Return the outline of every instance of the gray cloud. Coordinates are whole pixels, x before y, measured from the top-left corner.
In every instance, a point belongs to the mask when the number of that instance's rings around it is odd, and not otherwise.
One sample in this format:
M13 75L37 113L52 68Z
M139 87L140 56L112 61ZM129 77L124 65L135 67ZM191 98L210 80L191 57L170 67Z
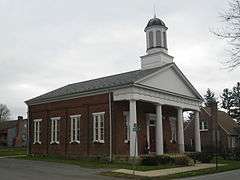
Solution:
M167 1L156 1L150 0L115 1L105 0L101 1L57 0L53 1L43 0L32 1L28 0L0 0L0 20L1 24L0 33L0 102L8 105L14 118L18 115L26 115L26 108L24 101L28 99L67 84L85 80L140 68L140 56L145 53L145 35L143 31L145 25L153 13L152 6L156 4L158 17L162 18L169 28L168 35L169 54L175 56L175 61L197 89L204 95L206 88L211 88L219 94L224 87L232 87L239 78L239 69L231 72L224 70L220 61L224 59L224 42L215 38L208 30L219 25L218 13L224 9L227 3L216 0L209 1L205 0L199 1L188 0L184 1L171 0Z

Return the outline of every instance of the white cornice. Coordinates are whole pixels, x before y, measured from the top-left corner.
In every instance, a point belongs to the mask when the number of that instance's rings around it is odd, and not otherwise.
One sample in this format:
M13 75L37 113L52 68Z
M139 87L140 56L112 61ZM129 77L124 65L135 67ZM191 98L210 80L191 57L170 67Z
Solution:
M189 99L179 96L171 94L164 93L162 92L158 92L142 88L138 87L131 87L129 88L124 88L113 92L114 101L129 100L133 99L138 100L149 101L147 102L158 103L164 105L168 105L177 107L181 107L185 109L197 110L198 112L200 109L200 102L197 100L193 100Z

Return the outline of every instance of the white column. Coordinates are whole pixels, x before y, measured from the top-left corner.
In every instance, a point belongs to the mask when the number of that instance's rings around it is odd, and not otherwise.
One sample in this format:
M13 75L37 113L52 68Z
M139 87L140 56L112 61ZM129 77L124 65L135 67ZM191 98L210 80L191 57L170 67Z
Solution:
M199 120L199 112L197 111L195 111L195 151L197 152L201 152L201 144L200 135Z
M130 110L130 117L129 121L130 129L130 157L138 156L138 147L137 136L137 132L135 131L133 131L134 124L137 124L137 119L136 104L136 100L130 100L129 108Z
M162 155L163 153L163 134L162 119L162 106L159 104L157 104L156 107L156 154L158 155Z
M183 112L182 108L178 108L178 139L179 151L180 153L184 153L185 152L184 143L184 136L183 121Z

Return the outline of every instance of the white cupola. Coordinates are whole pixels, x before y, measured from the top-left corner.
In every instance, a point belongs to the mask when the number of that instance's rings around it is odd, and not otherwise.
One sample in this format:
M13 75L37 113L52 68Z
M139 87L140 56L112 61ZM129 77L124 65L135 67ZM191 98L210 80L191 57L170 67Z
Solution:
M173 62L173 57L169 55L168 56L167 39L167 29L168 29L163 21L155 16L154 14L154 18L150 19L147 25L144 30L146 34L146 44L147 48L146 52L147 54L141 57L141 68L144 69L152 68L161 66L167 63Z

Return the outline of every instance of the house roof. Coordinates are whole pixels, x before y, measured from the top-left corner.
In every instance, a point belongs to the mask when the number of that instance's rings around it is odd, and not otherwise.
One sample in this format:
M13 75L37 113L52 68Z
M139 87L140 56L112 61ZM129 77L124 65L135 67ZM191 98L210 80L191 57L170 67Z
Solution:
M71 84L65 86L52 91L27 101L26 102L28 105L41 103L53 100L58 100L59 97L63 98L64 97L72 97L72 96L87 92L92 92L94 91L108 89L121 86L130 85L146 76L147 76L163 68L170 66L175 63L169 63L160 67L152 68L153 69L137 70L110 76L100 78L77 83Z
M222 111L218 111L218 124L229 134L233 135L237 135L236 129L237 127L239 128L240 126L236 123L238 122L234 121L232 117L227 114L227 113Z
M218 110L217 115L217 121L221 128L228 134L232 135L236 135L236 130L237 126L238 128L240 127L234 119L225 112L223 111ZM211 108L209 107L202 107L202 109L206 111L210 116L211 114Z

